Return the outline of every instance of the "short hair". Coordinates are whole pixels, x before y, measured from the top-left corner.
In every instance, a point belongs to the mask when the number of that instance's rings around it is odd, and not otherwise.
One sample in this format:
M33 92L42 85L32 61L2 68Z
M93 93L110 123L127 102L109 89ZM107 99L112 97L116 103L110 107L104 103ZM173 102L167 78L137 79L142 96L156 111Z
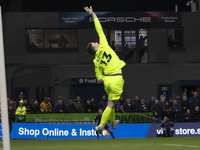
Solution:
M90 42L87 47L87 52L92 55L95 54L95 50L94 47L93 47L91 42Z

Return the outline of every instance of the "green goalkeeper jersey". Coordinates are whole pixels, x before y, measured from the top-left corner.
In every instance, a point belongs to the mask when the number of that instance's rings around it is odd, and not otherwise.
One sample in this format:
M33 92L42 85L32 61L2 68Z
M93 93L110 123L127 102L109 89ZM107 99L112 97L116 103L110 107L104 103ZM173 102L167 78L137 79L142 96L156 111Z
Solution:
M125 66L126 65L124 61L120 60L116 53L114 51L109 45L107 41L106 37L103 31L103 29L98 19L96 17L94 20L95 28L99 37L99 40L100 44L98 50L95 55L95 59L93 61L95 66L95 70L96 76L98 80L103 80L104 77L107 76L121 74L122 72L121 68Z

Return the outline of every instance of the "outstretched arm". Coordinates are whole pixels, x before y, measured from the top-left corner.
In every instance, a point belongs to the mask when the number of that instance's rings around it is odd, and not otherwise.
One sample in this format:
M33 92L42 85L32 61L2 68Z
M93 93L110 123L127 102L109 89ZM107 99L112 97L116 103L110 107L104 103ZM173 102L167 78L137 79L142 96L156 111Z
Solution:
M95 26L95 28L100 39L100 44L104 45L108 45L108 44L107 40L103 31L103 29L96 15L91 6L90 7L90 8L86 6L85 8L84 6L85 11L89 13L93 18Z

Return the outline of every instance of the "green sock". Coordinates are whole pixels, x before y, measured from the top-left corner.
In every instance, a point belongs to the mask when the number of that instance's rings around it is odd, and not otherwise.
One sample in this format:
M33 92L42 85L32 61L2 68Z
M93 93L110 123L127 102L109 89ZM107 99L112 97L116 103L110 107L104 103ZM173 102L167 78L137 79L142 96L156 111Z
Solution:
M111 113L110 116L110 120L112 124L115 120L115 108L113 108Z
M101 121L99 125L100 127L104 128L105 125L110 117L112 110L112 109L107 106L102 115Z

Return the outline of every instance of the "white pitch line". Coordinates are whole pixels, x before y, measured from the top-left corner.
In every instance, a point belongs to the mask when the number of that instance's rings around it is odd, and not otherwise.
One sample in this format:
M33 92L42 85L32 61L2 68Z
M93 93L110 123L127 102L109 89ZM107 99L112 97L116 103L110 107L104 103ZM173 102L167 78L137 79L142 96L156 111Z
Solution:
M184 147L196 148L200 148L200 146L196 145L188 145L174 144L165 144L163 145L171 146Z
M31 148L38 149L44 149L44 148L48 149L52 149L65 148L71 148L69 147L74 148L85 147L89 147L87 146L79 145L81 146L77 145L72 145L74 146L56 146L52 147L54 146L48 147L18 147L16 148L12 147L12 149L27 149ZM108 145L111 146L118 146L116 145ZM100 147L101 146L102 148L102 145L97 145Z

